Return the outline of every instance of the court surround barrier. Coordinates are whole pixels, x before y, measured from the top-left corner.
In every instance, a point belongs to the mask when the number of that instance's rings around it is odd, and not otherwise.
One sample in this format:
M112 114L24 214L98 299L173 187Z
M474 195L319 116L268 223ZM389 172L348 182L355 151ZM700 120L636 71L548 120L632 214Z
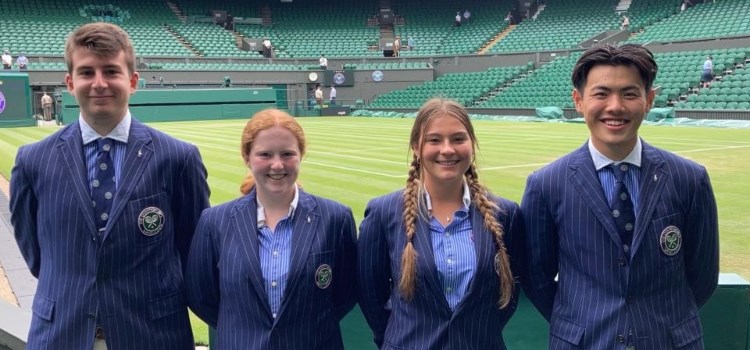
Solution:
M142 122L231 119L244 119L248 118L260 110L277 106L277 99L275 90L271 88L216 88L214 89L150 89L138 90L130 99L129 108L132 115ZM67 124L77 121L80 111L76 100L69 92L62 92L62 111L63 123Z
M671 117L674 113L674 109L670 108L654 108L643 122L644 125L691 126L707 127L730 128L750 128L750 120L725 120L705 119L677 118ZM549 115L539 116L499 115L475 114L469 114L473 120L493 120L514 121L537 122L564 123L584 123L584 119L580 117L567 117L569 115L578 115L573 111L567 111L565 118L555 118L554 113ZM416 112L389 111L379 111L360 109L352 112L350 116L361 117L398 118L416 118Z
M719 286L710 299L699 311L704 333L705 348L713 350L750 350L750 282L733 273L722 273L719 277ZM517 310L504 329L503 334L507 346L511 349L548 349L548 340L549 324L537 311L526 297L521 293ZM355 307L341 322L345 348L361 350L376 349L372 340L372 336L359 308ZM215 331L209 330L209 337L210 344L215 340Z
M36 120L32 118L32 111L31 90L29 87L29 76L27 73L9 72L0 72L0 127L12 127L31 126L36 124Z

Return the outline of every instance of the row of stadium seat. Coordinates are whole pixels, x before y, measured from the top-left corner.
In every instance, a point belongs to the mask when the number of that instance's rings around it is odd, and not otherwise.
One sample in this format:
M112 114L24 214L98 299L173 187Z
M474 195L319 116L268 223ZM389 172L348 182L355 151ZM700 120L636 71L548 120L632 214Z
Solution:
M76 26L99 17L97 9L115 9L117 13L128 13L120 22L130 33L140 56L203 57L258 57L255 53L237 50L235 37L221 27L197 23L183 25L166 3L125 0L113 0L104 5L92 4L87 0L6 0L0 3L0 28L0 45L14 52L24 52L28 55L61 55L65 35ZM378 13L377 2L351 2L345 7L323 6L313 3L303 3L292 6L277 4L269 8L274 26L238 25L237 32L248 37L270 37L277 50L277 57L308 58L324 54L329 57L374 57L382 54L369 48L376 46L380 35L376 26L365 26L366 20ZM443 54L474 54L495 35L505 29L504 14L512 5L511 1L488 2L480 1L473 3L471 22L460 27L452 26L455 3L448 0L415 0L404 4L394 4L393 9L406 22L395 27L395 34L401 35L403 44L410 35L417 41L416 50L401 52L404 57ZM629 12L635 33L630 42L666 41L739 35L750 34L750 0L728 0L700 3L684 12L678 12L679 0L633 0ZM603 31L618 29L620 20L608 3L600 0L561 0L548 3L535 20L525 20L489 52L529 51L574 48L581 42ZM237 16L260 16L260 2L224 1L221 6ZM196 0L184 0L175 2L185 15L204 15L215 7L213 3ZM177 35L170 34L169 27L176 30ZM194 49L182 46L181 40Z

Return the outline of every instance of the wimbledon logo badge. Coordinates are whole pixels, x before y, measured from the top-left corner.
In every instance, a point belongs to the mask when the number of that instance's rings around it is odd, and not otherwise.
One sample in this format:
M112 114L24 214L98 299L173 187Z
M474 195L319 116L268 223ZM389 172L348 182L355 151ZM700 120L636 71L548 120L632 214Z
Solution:
M346 79L345 75L341 73L337 73L335 74L334 75L333 80L336 85L340 85L344 83Z
M6 100L4 95L0 91L0 113L3 113L5 109L6 105Z

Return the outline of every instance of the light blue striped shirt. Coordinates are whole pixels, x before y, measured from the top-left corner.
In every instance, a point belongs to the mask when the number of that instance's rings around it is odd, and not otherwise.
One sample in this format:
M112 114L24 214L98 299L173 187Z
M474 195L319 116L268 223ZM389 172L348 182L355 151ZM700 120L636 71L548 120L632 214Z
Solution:
M97 166L96 161L98 150L97 140L101 138L109 138L119 142L114 142L113 149L110 153L113 162L115 173L115 188L118 188L121 171L124 161L132 118L128 109L125 116L111 132L107 135L99 135L79 114L79 124L81 131L83 143L83 149L89 185L89 191L93 190L93 182L96 178Z
M614 196L615 182L615 178L614 174L608 166L611 164L619 164L623 162L628 163L632 165L626 175L624 181L632 200L637 223L639 211L640 171L642 152L642 140L638 138L635 146L631 152L621 161L615 161L610 159L605 156L595 148L590 139L588 145L604 194L609 204Z
M440 279L445 297L452 311L454 310L467 291L476 269L477 260L471 222L469 215L469 209L471 202L469 187L464 181L463 205L459 210L455 211L449 224L445 228L435 217L431 216L429 226L435 263ZM425 189L425 199L428 211L431 215L432 208L430 196Z
M265 212L263 207L256 197L257 207L257 224L259 236L259 251L261 271L264 279L269 305L271 309L273 318L277 317L286 287L291 257L291 245L292 231L294 224L292 219L299 200L299 189L295 184L295 193L289 209L288 215L279 221L273 231L266 225Z

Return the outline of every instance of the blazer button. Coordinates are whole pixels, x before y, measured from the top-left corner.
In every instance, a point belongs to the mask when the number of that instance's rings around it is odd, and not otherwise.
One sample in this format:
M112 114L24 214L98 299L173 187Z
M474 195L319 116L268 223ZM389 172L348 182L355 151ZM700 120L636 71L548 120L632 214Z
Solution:
M622 256L618 258L619 265L621 266L625 266L626 264L626 259Z
M88 315L87 315L89 319L94 319L96 317L94 313L88 313Z
M622 335L618 335L617 338L617 342L620 343L624 343L625 341L625 337Z

